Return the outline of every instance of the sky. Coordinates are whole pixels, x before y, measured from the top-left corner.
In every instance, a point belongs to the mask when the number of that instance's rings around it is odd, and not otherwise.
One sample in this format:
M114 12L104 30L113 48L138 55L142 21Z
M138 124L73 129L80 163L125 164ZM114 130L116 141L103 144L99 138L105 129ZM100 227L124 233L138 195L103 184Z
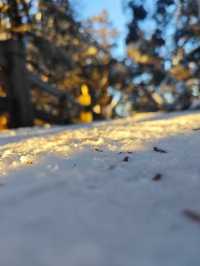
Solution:
M81 13L79 12L82 17L85 18L95 15L99 14L103 9L106 9L109 14L110 18L111 21L116 28L120 34L118 40L118 46L114 52L115 55L120 57L124 55L125 51L124 50L124 42L126 35L126 25L128 21L127 16L123 10L122 2L126 1L124 0L80 0L76 2L81 5L82 12Z

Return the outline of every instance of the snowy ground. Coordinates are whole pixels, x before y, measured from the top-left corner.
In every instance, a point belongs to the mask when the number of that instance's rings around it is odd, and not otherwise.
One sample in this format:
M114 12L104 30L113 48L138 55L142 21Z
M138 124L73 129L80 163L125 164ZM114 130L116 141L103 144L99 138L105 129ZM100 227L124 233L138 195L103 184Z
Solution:
M178 113L167 115L146 116L135 119L130 118L106 123L100 123L82 127L78 126L41 129L31 129L3 132L0 136L0 168L1 172L0 183L0 266L7 266L149 266L200 266L200 113Z

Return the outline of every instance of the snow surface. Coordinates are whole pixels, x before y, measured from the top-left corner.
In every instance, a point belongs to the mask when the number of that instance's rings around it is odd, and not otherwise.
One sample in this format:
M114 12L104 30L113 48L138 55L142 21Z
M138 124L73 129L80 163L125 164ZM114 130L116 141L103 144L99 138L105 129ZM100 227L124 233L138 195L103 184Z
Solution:
M200 113L189 113L164 114L139 117L93 124L88 126L59 127L43 129L22 129L15 131L6 131L0 134L0 251L0 266L57 266L61 265L74 266L200 266L200 260L200 129ZM153 147L166 151L166 153L156 152Z

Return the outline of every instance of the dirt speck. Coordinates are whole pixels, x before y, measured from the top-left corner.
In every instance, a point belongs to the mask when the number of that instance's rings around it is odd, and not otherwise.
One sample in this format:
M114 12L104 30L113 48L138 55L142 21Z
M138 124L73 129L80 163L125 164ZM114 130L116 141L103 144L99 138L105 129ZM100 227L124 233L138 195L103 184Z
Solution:
M156 174L155 175L152 179L154 181L160 181L162 178L162 174L158 173Z

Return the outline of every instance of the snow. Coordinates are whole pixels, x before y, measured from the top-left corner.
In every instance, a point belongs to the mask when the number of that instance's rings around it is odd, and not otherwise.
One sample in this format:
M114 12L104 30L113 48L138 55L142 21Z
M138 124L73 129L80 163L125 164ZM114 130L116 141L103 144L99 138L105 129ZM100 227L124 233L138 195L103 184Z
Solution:
M200 245L200 192L200 165L199 161L200 125L200 113L194 112L184 113L149 115L93 124L87 126L55 127L44 129L22 129L14 131L5 131L0 136L0 174L0 266L53 266L57 265L80 266L194 266L200 265L199 249ZM154 146L167 152L163 153L154 151ZM159 174L159 178L153 178Z

